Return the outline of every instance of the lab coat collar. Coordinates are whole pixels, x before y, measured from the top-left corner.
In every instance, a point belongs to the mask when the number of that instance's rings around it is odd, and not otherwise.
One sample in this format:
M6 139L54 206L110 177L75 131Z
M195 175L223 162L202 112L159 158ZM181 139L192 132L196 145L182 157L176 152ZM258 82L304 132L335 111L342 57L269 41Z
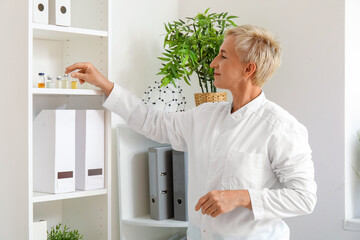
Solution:
M233 103L229 104L230 108L229 107L229 112L230 116L234 119L239 119L257 110L264 104L266 100L265 93L262 91L260 95L253 100L242 107L233 113L231 113L231 111L233 108Z

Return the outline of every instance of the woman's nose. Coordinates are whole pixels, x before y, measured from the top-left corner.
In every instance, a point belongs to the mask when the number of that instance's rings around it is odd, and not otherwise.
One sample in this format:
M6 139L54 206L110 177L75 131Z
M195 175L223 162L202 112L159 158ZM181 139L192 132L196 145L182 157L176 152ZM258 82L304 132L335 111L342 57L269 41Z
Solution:
M211 63L210 66L212 68L217 68L218 64L217 63L217 57L215 57Z

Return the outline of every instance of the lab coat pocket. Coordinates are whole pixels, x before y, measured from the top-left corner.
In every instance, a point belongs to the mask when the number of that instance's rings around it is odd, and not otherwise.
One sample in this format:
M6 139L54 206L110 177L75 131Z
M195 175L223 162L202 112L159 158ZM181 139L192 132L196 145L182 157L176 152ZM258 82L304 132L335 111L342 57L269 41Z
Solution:
M225 190L253 189L257 189L261 188L264 169L267 159L266 155L253 153L248 153L232 151L228 153L226 160L225 167L223 175L221 182L221 188Z

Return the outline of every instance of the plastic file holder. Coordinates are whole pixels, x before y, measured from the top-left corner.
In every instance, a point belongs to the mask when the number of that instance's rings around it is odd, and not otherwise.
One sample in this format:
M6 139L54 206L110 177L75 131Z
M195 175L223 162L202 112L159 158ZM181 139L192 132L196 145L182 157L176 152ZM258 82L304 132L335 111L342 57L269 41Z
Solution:
M52 193L62 193L75 191L75 110L42 110L39 115L35 118L33 127L34 139L33 163L34 179L34 191Z

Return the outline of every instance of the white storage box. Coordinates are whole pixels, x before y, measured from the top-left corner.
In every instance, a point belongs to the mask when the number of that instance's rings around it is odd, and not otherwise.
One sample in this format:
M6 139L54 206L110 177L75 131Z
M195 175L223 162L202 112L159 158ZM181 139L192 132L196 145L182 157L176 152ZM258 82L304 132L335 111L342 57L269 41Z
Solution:
M34 121L34 128L33 133L34 137L33 146L34 151L33 154L34 190L38 192L59 193L70 192L75 191L75 110L42 110Z
M83 190L87 190L104 188L104 110L77 110L76 113L76 189Z
M48 0L33 0L33 22L35 23L48 24L49 22L49 13Z
M50 24L64 26L70 26L71 24L71 1L69 0L49 0L49 20Z
M41 221L37 222L34 222L33 225L33 240L47 240L47 221Z

